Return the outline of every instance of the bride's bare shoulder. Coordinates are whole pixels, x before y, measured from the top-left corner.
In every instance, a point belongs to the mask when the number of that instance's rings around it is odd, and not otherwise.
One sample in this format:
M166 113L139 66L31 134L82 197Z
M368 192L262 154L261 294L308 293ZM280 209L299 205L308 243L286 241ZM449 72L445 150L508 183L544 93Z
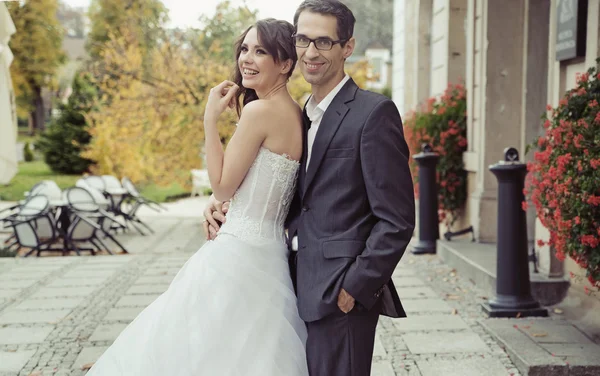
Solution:
M280 124L282 120L295 120L301 118L301 109L295 102L289 103L282 101L276 101L265 99L258 99L246 104L241 111L240 120L253 121L260 120L261 123L266 125L271 124Z
M249 118L253 118L259 116L269 114L270 110L268 101L259 99L258 99L244 105L241 112L240 117L242 119L245 117Z

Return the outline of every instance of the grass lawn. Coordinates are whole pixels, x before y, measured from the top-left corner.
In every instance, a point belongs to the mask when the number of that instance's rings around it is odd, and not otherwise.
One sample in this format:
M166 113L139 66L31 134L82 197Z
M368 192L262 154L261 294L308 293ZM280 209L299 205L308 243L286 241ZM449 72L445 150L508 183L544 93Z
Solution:
M33 145L37 140L37 136L29 136L27 128L25 128L19 127L17 137L17 142L23 143L28 142L33 146Z
M58 174L54 172L41 160L36 160L31 162L25 162L19 163L19 170L17 174L8 185L0 185L0 200L9 201L17 201L24 198L24 193L41 180L54 180L62 190L74 186L76 181L82 176L78 175L70 175ZM162 187L153 184L138 188L144 197L160 202L171 201L175 199L189 195L189 191L185 189L178 184L173 184L167 187Z

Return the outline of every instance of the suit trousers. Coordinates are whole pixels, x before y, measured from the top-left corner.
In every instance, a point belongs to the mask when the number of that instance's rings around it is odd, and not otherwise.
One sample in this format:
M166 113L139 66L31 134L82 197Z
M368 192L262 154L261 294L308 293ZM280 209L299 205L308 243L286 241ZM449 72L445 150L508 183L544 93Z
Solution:
M309 371L309 376L370 376L374 346L375 333L381 306L381 299L368 312L359 304L346 315L341 310L320 320L307 323L308 337L306 346Z

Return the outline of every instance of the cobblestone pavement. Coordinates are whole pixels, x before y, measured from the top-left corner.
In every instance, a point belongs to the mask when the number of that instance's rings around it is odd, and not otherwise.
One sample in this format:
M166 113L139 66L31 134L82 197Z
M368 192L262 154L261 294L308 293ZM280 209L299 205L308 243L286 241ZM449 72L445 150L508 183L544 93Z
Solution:
M145 238L131 233L119 236L134 255L64 257L44 257L36 259L0 259L0 375L85 375L84 366L94 361L138 313L168 287L169 283L186 260L203 242L199 228L200 218L154 217L150 223L158 232ZM403 375L444 376L519 375L505 352L484 332L478 322L483 316L479 305L486 297L468 281L463 279L434 256L414 256L407 253L395 273L394 279L409 317L401 320L382 317L378 327L372 375L382 376Z

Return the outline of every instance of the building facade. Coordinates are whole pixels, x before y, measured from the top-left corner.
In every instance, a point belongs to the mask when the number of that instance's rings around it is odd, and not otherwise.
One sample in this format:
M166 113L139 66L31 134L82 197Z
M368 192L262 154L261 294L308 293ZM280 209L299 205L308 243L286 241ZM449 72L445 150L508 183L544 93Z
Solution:
M393 68L393 99L403 115L428 98L441 94L449 83L464 83L467 90L468 122L468 149L463 158L468 175L468 202L455 229L473 226L476 238L479 242L492 243L496 241L497 209L497 181L487 167L502 159L505 147L517 147L522 161L532 159L532 153L525 154L526 145L535 140L543 131L540 117L546 110L546 104L556 106L565 92L576 85L576 73L585 71L592 66L599 55L600 0L395 0ZM542 271L552 276L561 276L566 272L582 273L572 261L558 262L547 248L538 249ZM548 239L548 233L536 218L535 209L528 209L528 236L533 247L536 239Z

